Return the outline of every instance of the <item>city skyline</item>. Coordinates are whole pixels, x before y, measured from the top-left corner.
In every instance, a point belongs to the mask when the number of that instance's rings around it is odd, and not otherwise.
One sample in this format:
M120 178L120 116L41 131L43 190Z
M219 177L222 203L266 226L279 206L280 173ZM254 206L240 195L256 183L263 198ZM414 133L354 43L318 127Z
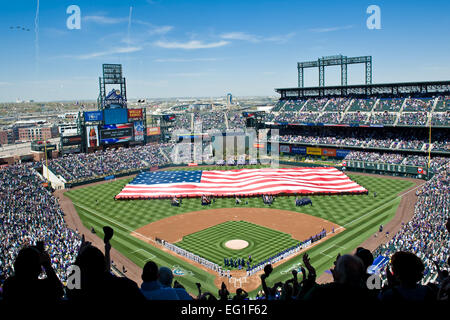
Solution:
M450 44L447 40L450 27L446 14L450 9L450 4L444 1L435 1L431 4L412 1L405 4L398 1L348 1L344 3L325 1L314 3L307 1L260 1L256 4L249 1L123 1L112 6L106 1L89 2L81 0L74 3L67 1L20 1L4 4L0 23L4 44L1 54L0 101L11 102L17 99L41 101L95 100L98 95L98 81L103 63L119 63L123 65L123 74L127 79L127 94L129 98L222 97L229 92L236 96L276 96L275 88L297 86L296 62L314 60L318 57L339 54L348 56L373 55L373 83L449 80L450 68L448 57ZM370 15L366 10L371 4L380 7L381 29L369 29L366 24ZM67 21L71 14L66 12L71 4L80 7L81 29L68 29ZM364 84L364 66L350 66L348 84ZM341 71L335 67L327 69L325 85L339 85ZM318 86L317 70L306 70L305 75L305 86Z

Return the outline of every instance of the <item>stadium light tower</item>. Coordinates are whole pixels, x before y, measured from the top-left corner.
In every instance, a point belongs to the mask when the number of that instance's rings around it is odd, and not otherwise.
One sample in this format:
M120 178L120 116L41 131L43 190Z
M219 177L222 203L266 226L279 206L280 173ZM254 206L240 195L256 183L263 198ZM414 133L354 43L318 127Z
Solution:
M372 56L349 57L341 55L336 55L334 56L327 56L320 58L316 61L297 62L298 76L298 87L300 88L304 87L304 68L310 68L317 67L319 70L319 87L325 87L325 67L330 66L341 65L341 85L346 87L347 83L347 64L365 64L365 84L372 84Z

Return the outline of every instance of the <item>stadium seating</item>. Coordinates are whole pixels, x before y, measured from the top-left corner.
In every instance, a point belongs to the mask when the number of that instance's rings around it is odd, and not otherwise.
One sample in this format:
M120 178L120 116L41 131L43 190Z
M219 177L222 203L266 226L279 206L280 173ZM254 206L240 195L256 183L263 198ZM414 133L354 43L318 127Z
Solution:
M438 101L435 110L434 108L434 112L446 112L450 111L450 96L444 96L442 97L438 97Z
M185 113L176 114L176 118L175 123L174 130L179 130L183 129L184 130L191 131L192 125L192 113L191 113L183 112Z
M242 113L236 112L229 112L227 113L228 121L228 129L235 129L239 128L241 129L246 127L246 123L245 119L242 115Z
M309 99L305 104L302 109L302 112L315 111L313 112L321 111L325 105L328 101L328 99L326 98L318 98L314 99Z
M225 119L225 113L218 111L211 111L209 112L195 113L194 118L194 132L206 132L207 130L216 129L221 131L225 131L227 129ZM200 122L202 126L202 131L200 128Z
M370 117L367 123L374 124L392 125L394 124L396 119L397 119L397 114L395 113L389 113L388 111L384 111L386 112L373 113Z
M404 99L380 99L380 100L377 106L376 105L374 111L382 112L386 111L391 112L396 112L400 111L404 101Z
M412 112L430 112L434 102L434 99L406 99L405 106L404 104L403 111Z
M371 99L355 99L347 111L353 112L354 111L370 112L373 108L376 101L377 100Z
M411 125L420 126L424 126L427 124L428 118L428 114L425 112L405 112L401 114L399 118L398 125L404 125L413 126Z
M318 113L309 112L307 113L301 112L303 113L291 112L285 112L279 114L275 116L274 121L278 122L297 123L303 123L316 122L316 118L318 115Z
M329 101L324 109L324 111L329 112L344 112L351 100L344 98L330 98Z
M366 112L347 112L342 119L340 123L345 124L364 124L367 120L369 116L370 115Z
M432 274L436 274L437 270L435 262L442 267L446 262L449 256L449 250L448 245L450 238L449 232L444 227L449 216L441 213L448 211L450 203L450 196L448 182L450 171L449 167L444 166L442 170L421 188L416 193L418 197L415 207L415 213L413 219L409 222L404 224L400 231L387 243L381 246L375 250L374 256L382 256L391 257L395 252L402 251L412 252L422 259L425 266L425 278L423 282ZM386 274L383 272L383 277L386 278Z
M433 113L431 121L431 124L434 126L450 126L450 111L448 111L444 113Z
M0 227L1 240L0 245L0 284L3 277L13 274L13 263L20 249L27 245L35 245L37 241L44 241L51 258L51 263L58 276L64 283L67 279L66 270L73 263L82 239L75 231L68 228L64 220L64 215L59 206L58 202L46 188L42 187L42 181L31 164L17 164L0 170Z
M317 118L316 122L321 123L325 123L336 124L340 123L340 120L339 120L341 116L339 113L335 112L324 112L322 115Z
M305 101L301 100L289 100L284 104L284 109L282 110L288 112L293 111L300 111L305 103Z

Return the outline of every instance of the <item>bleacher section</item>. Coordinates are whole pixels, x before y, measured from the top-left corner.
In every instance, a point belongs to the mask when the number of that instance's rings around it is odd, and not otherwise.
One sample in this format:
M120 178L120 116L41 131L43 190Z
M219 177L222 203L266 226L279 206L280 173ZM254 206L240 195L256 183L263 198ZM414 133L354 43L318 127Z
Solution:
M289 100L284 104L284 108L283 111L288 111L286 112L293 111L300 111L305 103L305 101L301 100Z
M404 101L404 99L380 99L379 103L378 104L375 108L374 111L385 111L398 112L401 108Z
M227 113L228 123L228 129L246 128L245 127L245 123L246 123L245 119L242 115L242 113L236 112L229 112Z
M208 111L210 112L195 113L194 118L194 132L204 132L208 130L215 129L222 131L226 131L225 113L220 111ZM200 121L202 126L202 129L200 129Z
M324 98L320 99L309 99L305 104L302 109L303 112L310 111L319 112L317 111L322 111L322 109L326 104L328 101L328 99L327 98Z
M266 117L266 121L271 121L296 124L307 123L357 125L411 126L427 126L430 124L438 126L448 126L450 123L450 117L449 96L439 96L428 98L381 98L355 99L350 97L346 98L316 98L293 100L280 100Z
M399 125L416 126L424 126L427 124L428 118L428 113L426 112L403 112L400 116L397 124Z
M376 101L375 99L355 99L348 110L349 112L353 111L357 111L370 112L373 108Z
M397 118L398 114L396 113L391 113L387 111L383 111L385 112L380 112L371 114L368 122L372 124L374 124L393 125L395 122Z
M366 123L367 120L369 116L370 115L366 112L347 112L343 118L342 119L340 123L345 124L362 124Z
M403 107L403 111L410 112L408 111L419 112L430 112L434 102L434 99L406 99L405 106Z
M434 110L434 112L443 112L450 111L450 96L446 96L444 97L440 97L437 102L436 107Z
M331 98L328 103L324 109L324 111L329 112L343 112L347 108L349 103L350 103L349 99L341 98Z

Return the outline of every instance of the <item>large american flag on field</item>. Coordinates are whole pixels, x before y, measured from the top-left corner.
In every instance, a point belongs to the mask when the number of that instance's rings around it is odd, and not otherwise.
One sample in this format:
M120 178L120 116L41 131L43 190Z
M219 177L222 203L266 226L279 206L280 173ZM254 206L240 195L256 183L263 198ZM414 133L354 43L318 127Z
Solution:
M274 169L270 168L254 169L195 171L168 171L146 172L140 174L122 189L115 199L174 197L172 196L199 197L203 195L224 196L272 194L309 194L332 193L363 193L368 191L354 182L342 172L332 167L320 167L312 168L302 167L300 168L286 168Z

